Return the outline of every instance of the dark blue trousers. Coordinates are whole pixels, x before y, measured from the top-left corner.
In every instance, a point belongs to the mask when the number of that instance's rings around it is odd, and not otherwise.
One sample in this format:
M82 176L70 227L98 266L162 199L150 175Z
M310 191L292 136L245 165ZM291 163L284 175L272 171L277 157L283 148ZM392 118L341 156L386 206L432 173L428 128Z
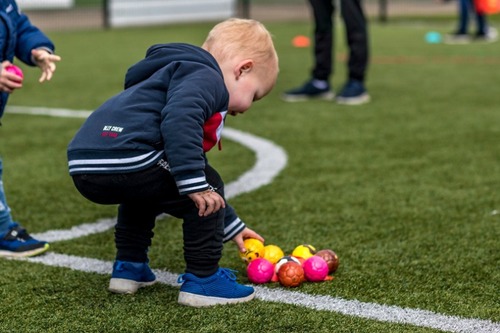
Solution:
M148 262L147 252L152 243L153 234L156 218L160 214L165 213L182 219L184 254L187 272L203 277L214 274L218 268L218 263L222 255L225 209L221 209L216 213L206 217L199 217L197 208L189 197L179 195L173 178L168 171L159 166L138 172L118 174L86 174L72 176L76 187L82 195L91 201L100 204L118 204L118 216L115 231L116 259L121 261ZM208 183L217 189L218 193L224 197L222 180L218 173L207 164L205 171Z
M364 82L366 74L369 58L369 46L367 22L362 7L361 0L341 0L341 15L345 25L347 45L349 49L348 68L348 78ZM334 73L334 63L333 59L334 49L334 28L335 22L334 18L336 9L335 0L309 0L313 12L315 24L314 33L314 55L315 63L312 72L312 77L316 79L329 81L329 77Z

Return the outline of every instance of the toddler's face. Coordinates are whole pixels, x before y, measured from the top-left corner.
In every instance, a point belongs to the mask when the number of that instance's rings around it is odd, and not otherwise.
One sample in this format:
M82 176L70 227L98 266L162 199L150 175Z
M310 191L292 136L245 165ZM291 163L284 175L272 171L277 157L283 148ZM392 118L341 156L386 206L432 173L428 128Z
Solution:
M240 113L243 113L249 109L253 102L261 99L269 93L275 85L277 76L277 70L273 69L267 70L262 69L257 71L254 65L249 72L244 72L238 77L231 77L226 84L230 95L228 111L229 114L235 116Z

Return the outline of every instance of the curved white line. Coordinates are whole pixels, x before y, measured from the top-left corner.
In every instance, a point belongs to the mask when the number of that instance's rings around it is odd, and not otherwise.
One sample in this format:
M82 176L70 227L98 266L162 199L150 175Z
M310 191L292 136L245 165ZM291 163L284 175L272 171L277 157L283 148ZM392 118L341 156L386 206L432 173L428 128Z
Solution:
M225 190L226 198L231 198L241 194L249 192L271 183L276 176L284 169L287 163L287 156L284 150L270 141L238 130L225 127L222 133L223 136L233 141L237 142L253 151L256 155L256 163L252 168L243 174L236 180L225 185ZM116 218L100 220L94 223L87 223L64 230L51 230L46 232L34 234L31 236L51 242L61 241L85 236L96 233L104 232L114 226ZM6 111L10 113L23 114L42 115L58 117L86 118L90 115L91 111L80 110L58 109L34 107L9 106Z
M386 322L415 325L421 327L427 327L450 332L465 333L493 333L500 332L500 324L489 320L473 319L443 315L425 310L404 308L349 300L327 296L311 295L304 293L280 289L272 289L261 286L256 286L257 298L263 301L285 303L313 309L340 313L346 315ZM237 130L225 128L225 136L252 149L257 154L257 161L253 168L241 176L235 181L226 185L227 197L231 197L254 190L270 183L287 164L287 156L283 149L264 139ZM91 272L108 275L112 268L112 262L49 252L44 255L32 258L18 259L50 266L63 267L86 272ZM67 230L54 230L32 236L49 241L67 240L109 230L114 224L116 219L103 219L96 222L79 225ZM9 107L8 112L15 113L84 118L89 115L90 111L76 111L61 109ZM178 286L176 274L167 271L155 269L155 273L159 282L174 286Z

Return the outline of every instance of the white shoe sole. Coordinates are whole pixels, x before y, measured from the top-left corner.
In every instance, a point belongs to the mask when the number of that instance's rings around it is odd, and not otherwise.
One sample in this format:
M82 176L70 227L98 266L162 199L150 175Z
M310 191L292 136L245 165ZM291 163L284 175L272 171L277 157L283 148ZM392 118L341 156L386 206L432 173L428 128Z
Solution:
M335 97L335 93L331 91L312 96L310 95L290 95L284 94L281 96L283 101L290 102L299 102L313 100L325 100L330 101L334 99Z
M9 258L15 258L30 257L38 255L45 252L49 249L49 245L47 242L44 247L35 249L29 251L19 252L6 251L0 250L0 257Z
M247 302L255 298L255 291L251 294L245 297L239 298L227 298L211 297L194 294L180 291L178 299L178 303L182 305L194 307L205 307L219 305L229 304L233 304Z
M156 280L149 282L138 282L133 280L118 278L111 278L108 289L111 292L121 294L134 294L139 288L146 287L152 285L158 281Z
M346 98L338 96L336 99L337 104L346 105L359 105L364 104L369 102L371 98L370 97L368 94L363 94L363 95L353 98Z

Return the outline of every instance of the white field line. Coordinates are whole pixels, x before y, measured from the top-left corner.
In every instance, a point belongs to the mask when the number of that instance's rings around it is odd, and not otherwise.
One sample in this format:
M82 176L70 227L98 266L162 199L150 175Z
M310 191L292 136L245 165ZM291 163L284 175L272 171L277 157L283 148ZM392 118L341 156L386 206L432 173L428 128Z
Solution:
M485 320L461 318L461 317L441 315L430 311L369 303L343 299L329 296L320 296L282 289L256 286L256 298L262 301L281 303L304 307L316 310L340 313L346 315L369 319L378 321L412 325L420 327L426 327L449 332L466 333L500 333L500 324ZM21 260L57 267L64 267L79 271L109 275L112 269L113 262L56 253L47 253L46 255ZM175 287L181 286L177 283L178 275L167 271L153 269L159 283L163 283Z
M479 319L471 319L444 315L425 310L404 308L393 306L361 302L354 300L346 300L329 296L312 295L284 289L272 289L257 285L257 299L264 301L290 304L318 310L336 312L341 314L380 321L412 325L431 328L449 332L466 333L500 333L500 323ZM281 171L287 165L287 156L283 149L264 139L234 129L224 128L224 135L230 139L238 142L255 152L257 161L253 168L246 172L235 181L226 185L227 198L233 197L239 194L249 192L270 183ZM109 275L112 269L112 262L49 252L41 256L21 260L52 266L69 268L74 270ZM116 218L98 220L94 223L88 223L73 227L67 230L54 230L32 235L38 238L53 242L72 239L106 231L115 225ZM42 115L61 117L85 118L91 113L87 111L76 111L60 109L15 107L8 107L7 112L12 113ZM178 274L156 269L155 273L159 282L178 287L177 278Z

